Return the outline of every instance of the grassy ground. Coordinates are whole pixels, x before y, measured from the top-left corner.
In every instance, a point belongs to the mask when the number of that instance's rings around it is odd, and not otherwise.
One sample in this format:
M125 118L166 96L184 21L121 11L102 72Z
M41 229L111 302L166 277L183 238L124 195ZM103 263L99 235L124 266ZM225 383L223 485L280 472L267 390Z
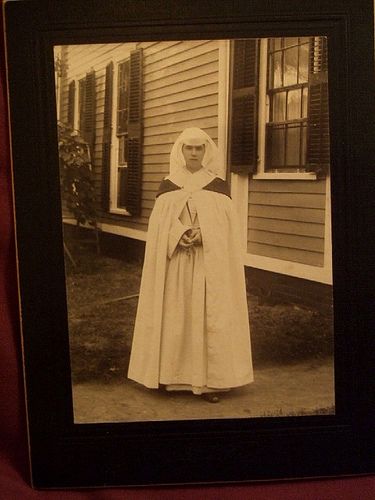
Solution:
M74 253L77 263L76 268L67 260L66 266L69 315L71 360L73 381L77 383L90 381L113 382L122 380L126 373L130 352L141 272L141 264L139 260L126 261L97 255L91 251L86 251L81 248ZM332 318L324 315L315 310L302 308L293 304L259 305L257 297L249 295L249 315L254 366L259 369L271 366L300 363L304 361L319 363L332 356L333 350L333 333Z

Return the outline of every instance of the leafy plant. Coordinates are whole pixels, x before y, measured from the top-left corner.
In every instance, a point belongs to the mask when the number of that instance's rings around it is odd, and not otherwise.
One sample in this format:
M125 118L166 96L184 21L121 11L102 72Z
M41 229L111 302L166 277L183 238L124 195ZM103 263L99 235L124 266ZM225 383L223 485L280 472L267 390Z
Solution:
M97 215L95 205L95 197L94 182L89 147L87 143L78 132L63 123L59 123L58 126L60 177L62 197L66 207L72 214L76 220L78 226L87 223L95 227Z

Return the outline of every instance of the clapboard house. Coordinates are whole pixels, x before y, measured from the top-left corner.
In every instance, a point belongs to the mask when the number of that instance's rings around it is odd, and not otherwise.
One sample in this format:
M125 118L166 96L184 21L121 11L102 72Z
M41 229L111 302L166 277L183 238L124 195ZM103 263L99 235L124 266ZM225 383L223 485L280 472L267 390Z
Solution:
M252 285L263 295L276 298L303 295L306 300L325 297L330 302L332 281L331 250L327 44L323 37L292 37L267 39L178 41L116 44L71 45L55 48L61 71L57 80L58 119L80 131L90 145L100 219L99 224L103 234L113 234L144 246L148 221L160 181L168 174L170 150L179 133L188 126L199 126L215 140L228 167L227 176L241 225L245 265Z

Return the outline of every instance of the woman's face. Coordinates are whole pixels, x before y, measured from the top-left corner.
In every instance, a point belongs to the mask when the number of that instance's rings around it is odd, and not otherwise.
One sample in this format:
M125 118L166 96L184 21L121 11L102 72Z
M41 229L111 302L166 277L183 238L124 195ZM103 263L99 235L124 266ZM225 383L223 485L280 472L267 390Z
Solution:
M188 170L192 172L198 171L202 166L202 162L205 152L205 145L186 145L184 144L182 148L182 153L184 157Z

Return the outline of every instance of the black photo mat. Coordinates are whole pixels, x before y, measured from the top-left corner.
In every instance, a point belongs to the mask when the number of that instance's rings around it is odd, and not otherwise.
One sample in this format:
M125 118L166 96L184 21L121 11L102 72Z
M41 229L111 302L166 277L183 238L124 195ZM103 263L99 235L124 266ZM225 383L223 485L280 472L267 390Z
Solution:
M6 1L4 8L5 16L15 214L23 352L32 483L35 488L59 488L236 482L365 474L373 471L373 432L374 410L372 401L373 359L373 264L374 122L374 70L373 3L369 1L283 1L250 2L154 0L142 2L112 0L104 1ZM55 88L54 47L66 45L123 43L180 40L225 40L281 37L316 36L328 37L328 60L334 325L335 414L297 416L91 423L74 423L61 206Z

